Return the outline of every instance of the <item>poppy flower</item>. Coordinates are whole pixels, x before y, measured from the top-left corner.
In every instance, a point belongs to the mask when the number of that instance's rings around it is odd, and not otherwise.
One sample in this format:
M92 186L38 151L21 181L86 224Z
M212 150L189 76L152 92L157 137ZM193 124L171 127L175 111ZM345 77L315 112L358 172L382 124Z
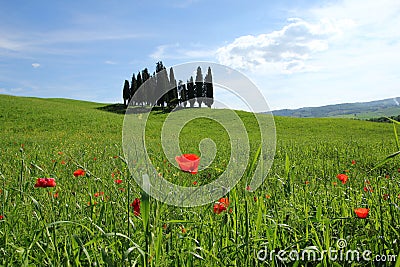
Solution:
M226 206L222 203L218 202L219 203L215 203L213 209L214 213L219 214L224 211L226 210Z
M49 187L55 187L56 185L55 179L53 178L38 178L35 185L33 186L36 187L40 187L44 188Z
M354 161L353 159L351 162L352 165L355 165L356 163L355 159Z
M59 150L58 155L62 155L64 153L60 151Z
M60 163L60 164L65 165L66 163L63 159Z
M4 216L2 215L0 215L0 220L3 220L4 218Z
M105 195L104 194L104 192L96 192L95 194L94 192L94 197L97 197Z
M309 181L305 181L305 183L306 185L310 183Z
M369 212L369 209L367 208L358 208L354 209L354 211L356 214L358 218L364 219L368 216Z
M333 186L337 186L337 182L333 182Z
M229 199L227 198L220 198L219 201L219 203L221 203L227 207L229 206Z
M224 211L226 211L226 210L229 205L229 199L227 198L220 198L218 202L215 203L213 208L214 212L214 213L219 214Z
M122 182L122 180L120 179L116 179L114 182L117 184L121 184Z
M184 235L187 231L183 226L180 226L181 231Z
M266 199L270 199L271 197L271 196L267 194L266 197Z
M362 189L366 192L373 192L373 190L370 186L366 186Z
M193 184L194 185L196 186L198 183L197 181L194 181Z
M343 184L345 184L347 182L348 178L349 177L345 174L338 174L337 177L342 183Z
M97 205L97 203L95 200L92 204L90 201L86 204L88 204L88 206L95 205Z
M77 170L72 174L76 177L81 176L84 176L86 172L82 169L79 169Z
M247 185L246 188L247 191L250 191L251 189L249 185Z
M134 214L135 216L139 216L140 214L140 200L141 199L137 198L129 205L132 206L134 210Z
M389 197L389 194L383 194L383 198L385 201L389 199L390 195Z
M179 166L182 171L189 172L193 174L196 174L198 171L198 166L200 161L200 157L195 154L184 154L180 156L176 156L175 159L179 165Z

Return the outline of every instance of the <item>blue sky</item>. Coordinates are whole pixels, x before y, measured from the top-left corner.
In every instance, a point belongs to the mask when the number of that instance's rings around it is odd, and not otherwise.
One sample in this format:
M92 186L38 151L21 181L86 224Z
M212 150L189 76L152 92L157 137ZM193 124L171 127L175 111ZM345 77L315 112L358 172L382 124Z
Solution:
M0 93L15 95L45 97L62 97L101 102L121 102L123 81L147 66L152 73L158 60L162 60L165 66L169 66L195 61L208 61L223 64L238 70L247 76L259 87L272 109L322 105L336 103L374 100L399 96L400 77L398 73L400 58L400 2L387 0L297 1L227 1L223 0L119 1L102 0L90 1L17 1L0 0Z

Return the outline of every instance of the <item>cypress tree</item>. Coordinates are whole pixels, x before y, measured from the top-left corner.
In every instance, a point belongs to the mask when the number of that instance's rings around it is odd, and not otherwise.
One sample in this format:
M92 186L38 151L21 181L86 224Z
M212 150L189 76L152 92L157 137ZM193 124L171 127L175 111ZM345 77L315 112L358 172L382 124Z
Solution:
M131 82L130 93L129 102L130 102L137 90L137 82L135 77L135 73L133 73Z
M207 73L205 77L205 81L204 85L205 91L205 96L206 98L205 103L210 109L214 101L213 96L213 89L212 76L211 69L209 66L208 69Z
M124 81L123 94L123 98L125 107L127 107L127 101L129 100L130 94L130 90L129 81L127 80Z
M193 76L191 76L189 81L187 82L188 98L189 103L191 108L193 107L196 100L196 96L194 84L193 80Z
M149 84L146 84L146 88L143 88L143 101L148 105L150 105L150 97L151 99L150 93L151 95ZM142 76L141 74L142 80L142 85L146 83L146 82L150 77L150 75L147 68L143 69L145 70L142 70Z
M135 98L136 104L144 106L143 105L143 91L141 88L140 93L141 94L136 94ZM142 80L141 73L139 70L137 77L137 82L136 80L137 86L137 90L141 87L142 83Z
M165 68L163 65L162 61L158 61L156 65L156 89L159 95L159 92L165 92L169 83L168 78L168 76ZM164 94L163 96L158 99L157 104L162 107L164 107L164 103L167 102L168 104L168 94Z
M173 68L171 66L170 71L170 76L169 81L170 85L168 89L168 101L169 99L168 106L171 108L175 108L178 104L178 96L177 83L174 74Z
M201 68L200 65L197 69L196 79L195 86L195 92L197 100L197 102L199 105L200 108L203 101L202 97L203 98L204 97L203 90L203 77Z
M179 80L178 86L178 90L180 95L180 103L183 103L183 106L186 107L188 98L188 91L186 87L186 83L185 85L182 80Z

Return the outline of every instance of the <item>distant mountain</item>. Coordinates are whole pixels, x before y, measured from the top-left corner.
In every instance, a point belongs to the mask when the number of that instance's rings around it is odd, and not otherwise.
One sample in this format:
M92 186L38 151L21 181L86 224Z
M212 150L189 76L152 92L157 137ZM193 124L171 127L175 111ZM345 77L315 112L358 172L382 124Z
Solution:
M400 97L395 97L397 98L393 98L368 102L348 103L341 104L329 105L318 107L307 107L296 109L285 109L272 111L273 115L281 116L296 117L343 117L365 119L382 117L387 116L395 116L400 115Z

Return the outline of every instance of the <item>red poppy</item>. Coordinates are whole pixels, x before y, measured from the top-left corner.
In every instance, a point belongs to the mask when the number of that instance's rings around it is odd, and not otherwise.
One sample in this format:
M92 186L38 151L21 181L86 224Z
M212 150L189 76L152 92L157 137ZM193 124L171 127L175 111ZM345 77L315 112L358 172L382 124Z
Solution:
M38 178L35 185L33 186L36 187L40 187L44 188L49 187L55 187L56 185L55 179L53 178Z
M122 182L122 180L120 179L116 179L114 182L117 184L121 184Z
M355 159L354 161L353 159L351 162L352 165L355 165L356 163Z
M62 155L64 153L60 151L59 150L58 155Z
M181 230L181 231L184 235L187 231L183 226L180 226Z
M266 197L266 199L270 199L271 197L271 196L267 194Z
M308 183L309 185L309 181L305 181L306 186Z
M337 182L333 182L333 186L337 186Z
M389 194L383 194L383 198L385 201L389 199L390 195L389 197Z
M193 184L194 185L196 186L198 183L197 181L194 181Z
M98 158L94 157L93 160L96 161L97 159Z
M215 203L213 208L214 212L214 213L219 214L224 211L226 210L226 206L222 203L218 202L219 203Z
M249 185L247 185L246 188L247 191L250 191L251 189Z
M226 211L228 206L229 206L229 199L227 198L220 198L218 202L215 203L213 208L214 212L214 213L219 214L224 211Z
M373 190L370 186L366 186L362 189L366 192L373 192Z
M369 209L367 208L358 208L354 209L354 211L356 214L358 218L364 219L368 216L369 212Z
M193 174L196 174L198 171L198 166L200 161L200 157L195 154L184 154L180 156L176 156L175 159L179 165L182 171L189 172Z
M400 173L400 168L398 168L398 172Z
M81 176L84 176L86 172L82 169L79 169L77 170L72 174L76 177Z
M134 214L135 216L139 216L140 214L140 200L141 199L137 198L129 205L132 206L134 210Z
M94 197L97 197L105 195L104 194L104 192L96 192L95 194L94 192Z
M66 163L63 159L60 163L60 164L65 165Z
M0 220L3 220L4 218L4 216L2 215L0 215Z
M220 198L219 201L219 203L221 203L227 207L229 206L229 199L227 198Z
M348 178L349 177L345 174L338 174L337 177L342 183L343 184L345 184L347 182Z

